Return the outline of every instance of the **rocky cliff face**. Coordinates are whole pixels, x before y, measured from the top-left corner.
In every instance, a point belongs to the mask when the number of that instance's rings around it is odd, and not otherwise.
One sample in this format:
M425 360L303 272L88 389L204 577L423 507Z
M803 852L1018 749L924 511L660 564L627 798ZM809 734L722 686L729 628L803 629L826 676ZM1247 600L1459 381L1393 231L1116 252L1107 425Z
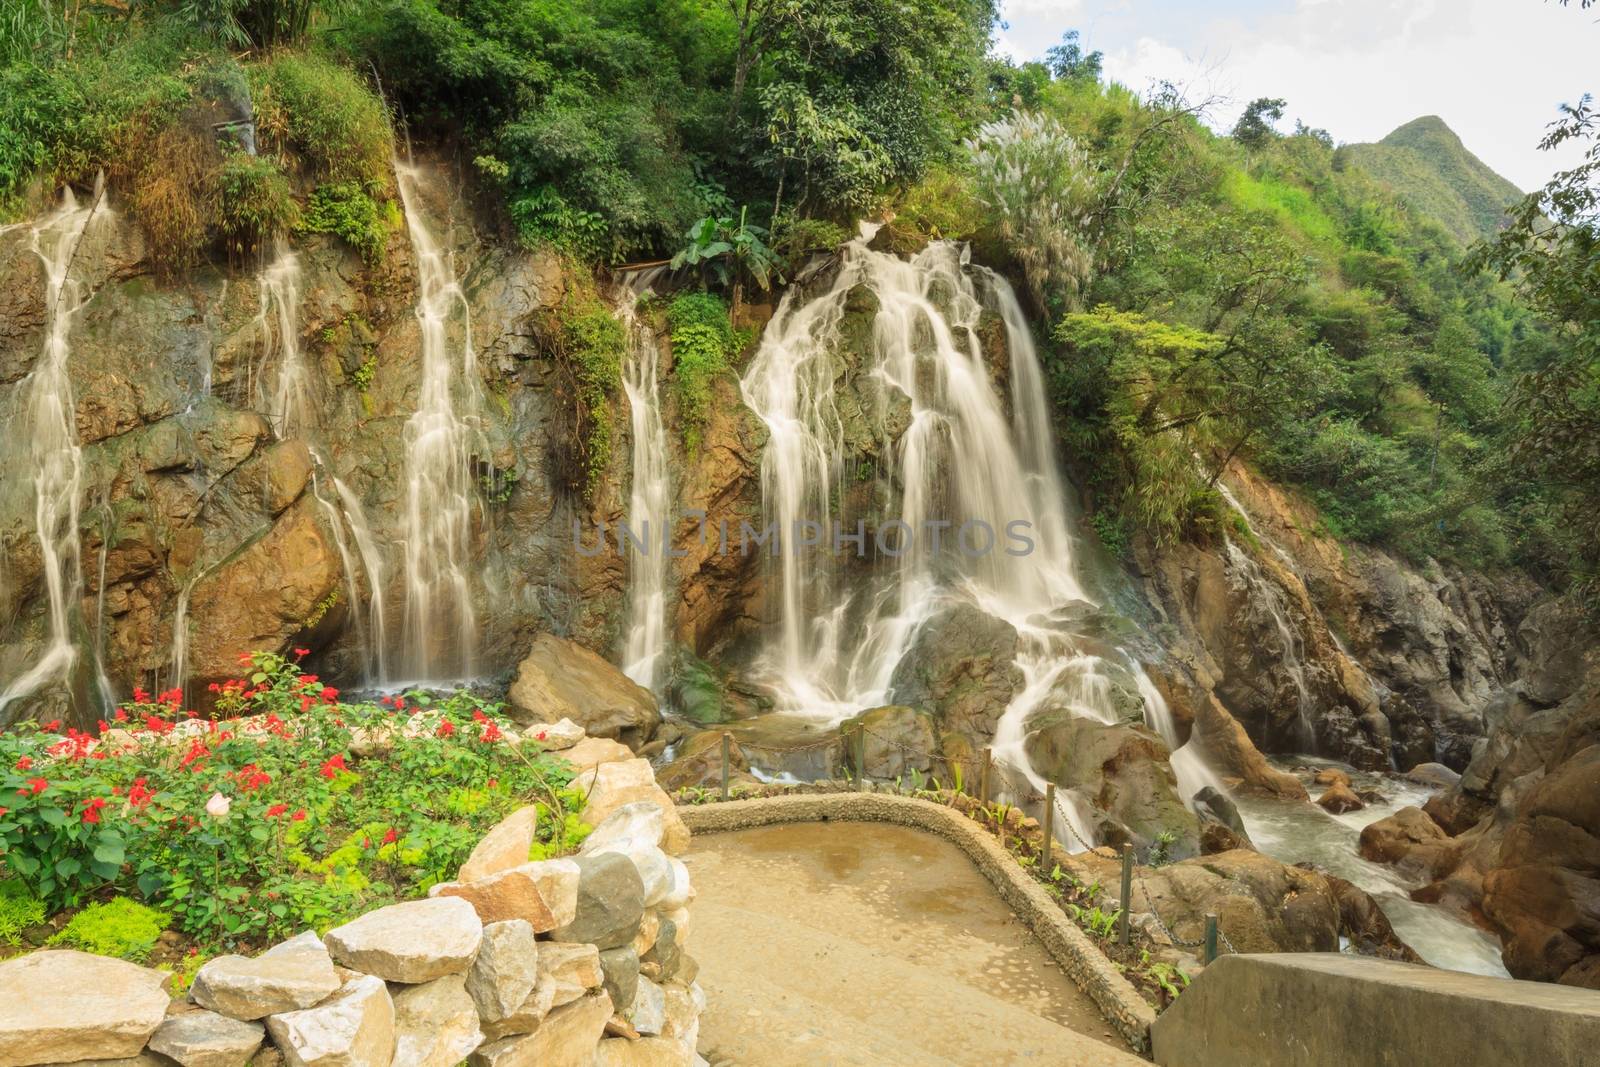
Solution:
M416 267L402 227L394 227L381 263L368 263L328 238L300 243L298 344L310 368L311 425L281 436L273 430L269 392L281 351L268 317L268 295L251 269L216 266L169 278L155 274L138 230L110 206L91 222L71 267L87 298L71 323L69 364L84 471L82 492L83 601L72 606L80 654L74 694L79 716L92 722L94 651L116 692L167 684L182 667L200 684L230 673L241 650L309 644L323 673L355 682L371 657L356 638L375 592L392 606L403 600L397 543L405 479L402 435L420 386ZM488 395L476 467L502 488L483 494L472 524L473 552L481 560L479 672L512 667L537 628L571 631L603 646L622 596L623 564L614 551L586 560L572 551L571 521L618 514L619 471L610 471L590 504L561 491L550 469L570 392L567 372L538 334L539 312L560 302L565 280L558 260L479 241L463 205L438 190L457 186L448 178L430 183L427 209L458 266ZM44 567L35 530L27 449L13 434L0 454L0 540L6 547L0 590L0 677L15 678L40 654L49 630ZM29 229L21 225L0 232L0 403L12 432L26 426L21 384L41 354L46 319L42 262L29 250ZM358 504L384 566L378 591L371 588L335 477Z

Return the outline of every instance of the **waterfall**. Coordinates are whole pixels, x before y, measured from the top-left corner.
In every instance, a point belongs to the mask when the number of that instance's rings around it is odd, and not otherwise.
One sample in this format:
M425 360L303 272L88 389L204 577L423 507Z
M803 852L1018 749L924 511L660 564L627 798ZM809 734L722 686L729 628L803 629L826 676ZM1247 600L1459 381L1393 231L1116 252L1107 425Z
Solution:
M325 491L321 474L332 469L320 439L321 422L315 382L301 346L301 271L299 259L281 235L274 241L274 256L257 275L259 302L256 324L262 345L260 383L271 382L271 389L263 389L261 403L279 440L298 438L305 440L313 460L311 491L331 531L341 560L351 615L367 681L381 681L385 676L383 563L359 499L336 476L328 475L335 493L332 500ZM192 578L179 597L172 659L175 686L186 683L185 637L181 633ZM363 619L358 575L365 575L368 591L368 609ZM355 541L356 553L350 551L350 539Z
M833 720L886 699L893 669L945 590L960 588L993 604L996 614L1017 620L1084 597L1073 569L1059 480L1042 408L1029 399L1010 420L990 380L976 329L985 306L999 306L1007 328L1014 389L1039 392L1042 375L1014 293L990 272L967 269L965 249L937 241L910 261L870 250L871 227L845 248L831 289L809 301L787 293L741 383L742 394L770 431L761 470L765 523L775 523L784 544L776 562L780 614L778 639L761 666L781 708ZM860 368L888 404L893 396L909 404L909 423L888 459L887 481L902 486L892 513L908 532L892 565L892 580L873 590L844 589L825 548L814 554L789 544L817 531L830 538L835 520L833 500L843 481L844 428L833 394L841 366L834 352L848 297L860 285L878 299L871 366ZM1011 556L994 541L1016 528L1035 541L1033 552ZM958 552L959 530L968 522L975 539ZM928 524L940 525L940 544L934 545Z
M272 388L262 399L262 406L279 440L306 436L316 425L317 417L313 381L299 342L299 328L301 271L298 258L280 236L275 242L275 258L261 270L257 278L259 301L256 325L263 342L263 365L276 362L271 375ZM258 380L265 381L268 375L262 374Z
M70 189L64 189L59 208L30 229L30 248L46 269L44 349L19 391L27 414L26 431L34 501L34 526L40 547L49 611L48 643L32 667L0 693L0 709L54 680L71 684L79 653L73 637L74 625L81 627L83 583L79 522L83 485L83 457L77 436L74 399L69 370L71 321L90 296L70 273L81 240L98 211L106 211L102 177L89 204L81 206ZM110 688L102 683L96 686L102 694Z
M1142 669L1136 669L1135 678L1144 703L1146 724L1160 736L1169 748L1170 760L1181 796L1187 803L1203 788L1210 787L1225 795L1228 791L1219 777L1205 761L1198 749L1194 736L1180 745L1176 722L1164 697Z
M1224 548L1230 565L1228 572L1235 589L1242 591L1251 602L1264 608L1278 637L1281 646L1277 654L1296 691L1297 735L1296 741L1307 753L1315 751L1315 734L1311 724L1312 697L1307 679L1304 638L1290 620L1290 606L1282 588L1263 573L1259 564L1237 546L1231 538L1224 538Z
M658 383L660 352L655 330L639 318L636 306L662 272L660 268L628 272L616 298L617 314L627 332L627 354L623 369L623 385L630 407L632 474L626 524L639 541L629 540L626 638L623 656L624 673L638 684L656 692L662 679L663 654L666 647L668 564L673 504L666 435L661 416Z
M397 163L396 174L419 281L416 315L421 333L422 373L417 408L404 429L406 484L402 525L404 544L405 638L410 657L409 668L420 678L469 675L474 667L475 622L470 583L472 520L477 501L472 463L477 423L481 420L483 400L466 296L455 276L452 259L435 238L423 217L417 170Z
M864 226L861 236L842 250L838 272L827 291L807 299L794 290L786 294L742 380L742 394L770 432L761 467L764 524L775 523L784 545L770 565L776 572L777 630L756 667L756 679L771 687L778 709L831 722L890 699L892 674L922 625L951 602L966 601L1009 623L1018 633L1017 664L1025 679L998 721L992 749L1005 791L1042 793L1047 782L1031 765L1026 748L1031 721L1046 702L1097 721L1115 722L1104 661L1082 652L1052 621L1052 613L1074 602L1090 602L1076 576L1063 481L1056 461L1042 371L1024 314L1010 286L992 272L970 266L964 247L937 241L908 261L868 248L874 230ZM878 582L846 581L826 548L810 554L798 545L818 527L830 535L843 479L845 425L834 394L845 368L837 353L847 302L859 286L878 301L867 364L856 369L857 387L876 391L879 434L888 437L886 414L892 404L906 409L906 427L881 461L889 499L879 531L898 521L902 539ZM1011 411L993 385L979 330L984 311L997 312L1006 336ZM1058 793L1058 815L1082 843L1096 841L1089 804L1070 789ZM960 540L963 528L999 537L1019 529L1033 545L1018 555ZM941 543L923 534L943 522ZM1146 708L1157 720L1167 709Z

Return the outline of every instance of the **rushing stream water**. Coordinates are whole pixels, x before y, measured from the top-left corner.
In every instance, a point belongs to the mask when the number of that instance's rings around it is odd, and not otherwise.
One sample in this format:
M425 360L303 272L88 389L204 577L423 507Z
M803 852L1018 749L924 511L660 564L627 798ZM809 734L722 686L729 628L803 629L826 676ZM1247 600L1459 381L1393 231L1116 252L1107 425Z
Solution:
M1285 863L1310 863L1348 881L1372 895L1387 916L1399 937L1435 966L1481 974L1507 976L1496 939L1440 906L1411 901L1407 882L1391 867L1367 861L1360 856L1358 845L1361 829L1407 806L1420 806L1432 791L1390 776L1379 778L1346 768L1357 788L1375 786L1385 798L1360 810L1334 816L1314 804L1243 796L1234 799L1251 838L1261 851ZM1280 769L1297 770L1339 765L1309 757L1273 759ZM1310 774L1302 771L1302 778L1310 785Z

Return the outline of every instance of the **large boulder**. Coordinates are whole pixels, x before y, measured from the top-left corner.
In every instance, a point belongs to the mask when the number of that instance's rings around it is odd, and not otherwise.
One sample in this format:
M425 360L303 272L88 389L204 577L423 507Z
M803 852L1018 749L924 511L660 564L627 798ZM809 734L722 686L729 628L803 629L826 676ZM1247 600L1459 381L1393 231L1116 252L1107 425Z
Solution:
M472 904L454 896L442 895L423 900L409 901L380 908L326 933L325 941L333 958L348 967L394 982L419 983L467 971L476 955L483 937L483 924Z
M1035 770L1064 789L1074 789L1091 800L1095 807L1122 826L1138 845L1147 849L1159 840L1167 842L1167 854L1175 859L1195 855L1199 852L1198 821L1179 796L1165 745L1145 728L1104 723L1060 710L1037 715L1030 721L1025 750Z
M1484 877L1483 910L1501 931L1506 965L1514 976L1600 989L1600 744L1591 744L1556 765L1524 797L1502 842L1498 866Z
M420 984L391 987L394 1008L395 1050L391 1067L456 1067L484 1041L473 997L469 995L462 975L451 975Z
M624 806L639 802L649 802L662 809L664 832L661 845L669 854L680 855L688 846L689 832L677 812L675 803L656 782L653 769L646 759L633 760L604 763L574 779L574 787L585 793L587 800L579 818L592 827L598 827L614 812Z
M533 990L538 978L538 946L532 926L524 920L516 919L487 924L484 928L482 943L466 979L466 989L477 1008L477 1014L487 1021L497 1021L514 1013Z
M1460 848L1439 825L1419 807L1408 806L1363 828L1360 835L1360 851L1363 858L1375 862L1395 865L1428 881L1437 880L1453 870L1459 858Z
M953 732L977 747L988 743L1004 710L1024 683L1023 671L1017 664L1018 636L1013 626L968 603L956 604L922 626L891 677L891 693L896 703L932 712L942 732Z
M80 952L51 950L32 953L0 963L0 1061L17 1067L77 1060L111 1059L136 1056L162 1022L170 999L163 989L165 974L114 959Z
M201 966L191 986L191 996L199 1005L236 1019L250 1020L312 1006L339 989L340 983L328 950L313 932L307 932L272 948L254 959L236 955L218 956Z
M839 731L846 748L847 762L859 773L863 768L856 767L859 743L864 751L865 775L870 778L885 780L910 777L913 771L928 775L934 768L939 752L932 715L904 705L887 705L866 710L840 724ZM864 732L858 741L856 734L858 730Z
M396 1044L394 1003L382 978L362 974L346 982L338 993L312 1008L273 1015L267 1019L267 1030L290 1067L391 1067Z
M636 749L650 739L661 719L653 696L600 656L577 643L548 634L540 634L520 664L507 696L509 711L521 723L552 723L565 718L581 726L589 736L619 739Z
M480 1047L469 1059L470 1067L593 1067L597 1046L614 1009L609 997L602 993L583 997L563 1007L552 1009L532 1033L503 1038Z
M261 1023L241 1021L209 1011L195 1011L172 1016L165 1020L148 1041L150 1051L164 1055L184 1067L244 1067L262 1044L266 1031Z
M632 941L639 928L644 912L645 888L635 864L626 856L611 851L578 857L575 861L579 869L576 914L572 921L552 931L553 940L594 944L602 950L621 947Z
M529 863L531 850L536 837L538 810L536 805L528 805L510 814L494 827L482 838L459 870L456 880L469 882Z
M1151 868L1139 867L1131 905L1135 913L1154 911L1178 937L1191 942L1203 936L1206 914L1217 914L1222 931L1237 952L1325 952L1338 950L1341 913L1338 896L1324 875L1283 864L1252 850L1235 850ZM1081 881L1115 888L1120 882L1120 862L1105 849L1067 857L1061 864L1072 867Z
M470 903L483 924L519 919L528 922L536 933L543 933L570 922L576 911L579 869L569 857L527 863L475 881L440 883L430 888L430 896L460 898Z

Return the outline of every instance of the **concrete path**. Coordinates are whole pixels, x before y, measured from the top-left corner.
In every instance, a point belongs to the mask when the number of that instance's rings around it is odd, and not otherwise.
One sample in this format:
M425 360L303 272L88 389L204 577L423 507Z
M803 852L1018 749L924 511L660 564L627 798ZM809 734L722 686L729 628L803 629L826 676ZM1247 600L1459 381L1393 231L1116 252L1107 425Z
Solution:
M695 838L687 859L697 893L688 945L710 1002L701 1023L700 1047L714 1067L996 1067L1013 1064L1091 1067L1146 1064L1130 1053L1090 1000L1064 975L961 852L939 838L908 829L867 823L792 824Z

